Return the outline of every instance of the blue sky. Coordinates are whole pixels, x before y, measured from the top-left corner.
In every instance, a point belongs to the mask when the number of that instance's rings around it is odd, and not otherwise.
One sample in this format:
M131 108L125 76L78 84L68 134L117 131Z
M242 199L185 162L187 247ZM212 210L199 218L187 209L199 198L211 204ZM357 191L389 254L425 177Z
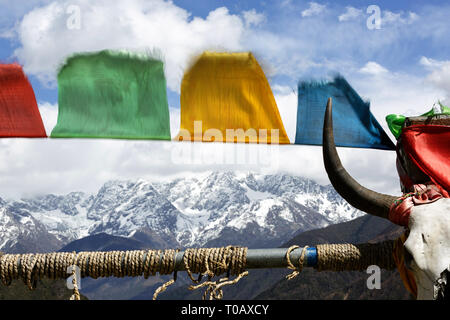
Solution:
M384 12L388 11L406 17L409 12L417 13L421 18L433 20L433 24L439 25L444 28L448 27L445 14L449 11L450 5L444 1L353 1L315 2L326 7L330 12L307 18L326 32L325 24L330 23L332 29L338 18L338 14L344 12L347 7L352 7L363 10L361 22L352 30L353 25L342 32L354 33L354 37L362 37L367 38L367 42L354 40L370 46L381 38L389 38L394 33L400 33L399 37L385 46L381 46L369 53L362 48L359 56L357 47L338 47L335 53L326 50L326 58L342 57L362 64L369 61L375 61L391 71L400 71L418 75L423 71L418 62L423 56L441 61L447 59L450 48L450 42L443 38L421 35L419 30L414 31L417 26L413 23L409 27L394 25L383 25L380 30L364 30L364 19L370 16L365 11L369 5L376 5ZM317 33L301 29L302 25L298 23L302 12L309 7L312 1L297 1L293 0L277 1L195 0L174 0L173 4L190 12L190 21L195 17L206 18L211 12L221 7L226 7L231 15L239 15L243 12L253 10L264 15L265 19L260 29L278 35L291 35L296 32L306 34L300 41L317 35ZM6 8L0 16L0 31L11 31L19 24L24 15L36 8L49 3L49 1L5 1L1 0L0 5ZM305 70L297 76L280 73L272 76L271 81L275 83L295 86L296 81L304 77L317 76L321 77L334 71L344 73L346 69L337 67L331 68L312 68ZM21 40L13 36L8 38L0 37L0 61L7 62L16 61L23 63L13 51L21 46ZM57 103L57 90L54 85L50 88L37 79L35 74L28 73L38 100L53 103ZM173 90L169 90L170 103L174 106L179 106L178 96ZM326 42L333 42L332 33L328 38L325 33L322 40ZM255 50L255 46L250 46L242 50ZM439 10L443 6L445 10ZM84 50L89 48L80 48Z
M193 58L204 50L252 51L262 66L269 80L288 134L292 141L295 134L296 104L296 86L299 80L315 78L324 79L336 73L343 74L359 94L371 102L371 111L386 130L384 118L389 113L415 115L425 112L438 100L450 103L450 3L446 1L297 1L175 0L171 2L160 0L94 0L20 0L12 1L0 0L0 62L16 61L23 65L34 89L48 134L57 121L57 69L67 55L82 51L96 51L109 48L139 51L157 49L164 58L171 118L172 135L176 135L179 124L179 89L183 73ZM94 190L106 180L115 178L132 179L142 177L150 179L176 174L185 174L209 170L259 170L258 166L188 165L174 165L172 144L152 143L150 149L137 142L89 141L57 142L2 139L0 143L0 194L16 195L23 193L49 192L60 193L77 189ZM395 168L395 154L375 151L342 149L340 154L350 173L368 186L380 191L399 191ZM296 146L278 149L280 160L271 172L285 172L306 176L324 184L328 182L321 160L320 148ZM381 29L370 29L366 24L371 15L366 8L375 4L380 11ZM69 5L80 9L80 27L74 29L67 26ZM77 170L61 164L65 162L78 166ZM134 157L134 161L124 165L126 157ZM35 181L45 181L38 189ZM108 154L108 161L104 160L104 154Z

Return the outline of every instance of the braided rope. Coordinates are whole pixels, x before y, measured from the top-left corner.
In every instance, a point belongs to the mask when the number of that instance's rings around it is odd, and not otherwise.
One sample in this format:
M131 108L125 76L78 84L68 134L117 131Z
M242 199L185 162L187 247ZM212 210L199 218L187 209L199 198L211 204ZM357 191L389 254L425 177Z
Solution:
M0 252L0 280L5 286L9 286L13 280L22 279L30 290L36 288L37 281L43 278L56 279L67 278L67 271L70 266L75 266L79 268L81 277L90 277L96 279L102 277L133 277L142 276L146 279L157 274L166 275L174 273L174 277L157 288L153 296L154 299L176 281L177 275L176 268L176 255L180 250L169 249L165 250L148 250L68 253L64 252L58 252L43 254L4 254ZM196 273L208 276L208 281L203 283L200 287L208 286L207 290L213 298L218 299L223 297L222 286L234 284L247 274L244 270L246 263L247 248L227 246L222 248L211 248L187 249L183 258L183 263L190 277L194 283L200 283L201 278L195 280L191 274ZM71 272L73 288L72 300L80 300L80 295L75 268L73 267ZM224 273L228 274L226 278L211 282L212 276L218 276ZM228 280L229 274L236 275L236 279Z
M395 240L390 240L374 244L359 244L355 245L351 244L327 244L317 245L317 258L318 262L316 268L319 271L362 271L367 270L367 267L371 265L376 265L383 269L394 270L396 267L392 253Z

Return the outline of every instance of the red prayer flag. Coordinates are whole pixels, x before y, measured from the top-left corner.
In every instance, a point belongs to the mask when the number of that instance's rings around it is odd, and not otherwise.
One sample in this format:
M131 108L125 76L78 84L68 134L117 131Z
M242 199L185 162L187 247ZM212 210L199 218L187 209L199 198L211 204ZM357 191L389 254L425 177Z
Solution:
M19 64L0 64L0 137L47 137L45 129L41 118L32 87Z
M403 129L401 139L405 152L419 169L430 177L434 184L439 187L446 198L450 192L450 126L438 125L413 125Z

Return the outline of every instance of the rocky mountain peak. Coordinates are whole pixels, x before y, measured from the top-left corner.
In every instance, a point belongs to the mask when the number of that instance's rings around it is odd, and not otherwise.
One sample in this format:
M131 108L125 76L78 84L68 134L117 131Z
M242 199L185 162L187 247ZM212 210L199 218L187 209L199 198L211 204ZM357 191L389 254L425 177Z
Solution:
M136 181L108 181L94 195L76 191L65 195L47 195L15 201L0 200L0 231L2 238L17 242L16 232L8 232L11 221L22 223L22 230L32 230L38 223L40 229L55 237L63 244L94 234L105 233L113 236L132 237L136 234L151 234L153 241L164 243L177 243L181 246L200 246L213 243L231 241L239 237L252 242L276 245L299 232L353 219L363 214L349 205L330 187L320 185L311 180L286 174L263 175L251 173L239 174L232 172L213 172L192 177L184 177L162 182L151 182L140 179ZM157 238L166 239L161 242Z

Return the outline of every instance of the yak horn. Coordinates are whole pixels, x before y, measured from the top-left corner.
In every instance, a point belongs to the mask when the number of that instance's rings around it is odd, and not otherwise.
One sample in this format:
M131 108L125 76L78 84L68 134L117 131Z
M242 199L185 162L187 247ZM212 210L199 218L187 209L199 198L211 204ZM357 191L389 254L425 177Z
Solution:
M328 98L324 121L323 134L323 155L325 168L332 184L336 191L351 205L356 208L369 214L388 219L390 207L396 198L393 196L379 193L368 189L360 185L357 181L353 179L343 167L337 152L334 140L332 117L332 99Z

